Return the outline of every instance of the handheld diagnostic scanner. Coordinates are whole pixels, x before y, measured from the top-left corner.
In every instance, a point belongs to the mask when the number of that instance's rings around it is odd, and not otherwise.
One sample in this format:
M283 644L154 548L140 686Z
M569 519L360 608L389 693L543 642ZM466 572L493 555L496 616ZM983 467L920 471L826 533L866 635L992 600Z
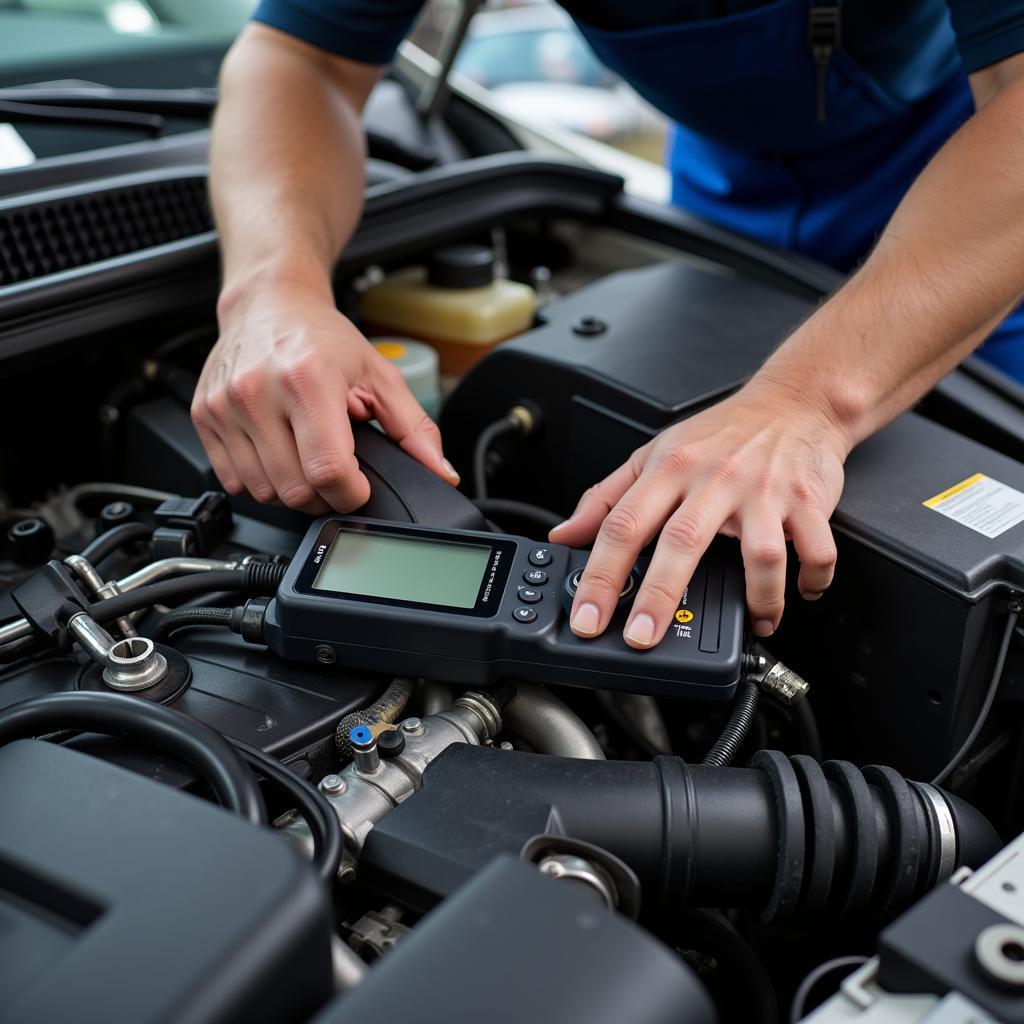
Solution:
M641 558L624 586L616 615L601 637L579 639L569 628L569 611L589 553L509 535L439 529L388 522L332 516L313 523L267 612L265 633L269 647L283 658L483 686L504 678L669 696L724 700L733 697L742 670L744 607L742 571L734 546L716 544L697 567L662 643L643 652L629 647L622 638L626 615L649 562Z

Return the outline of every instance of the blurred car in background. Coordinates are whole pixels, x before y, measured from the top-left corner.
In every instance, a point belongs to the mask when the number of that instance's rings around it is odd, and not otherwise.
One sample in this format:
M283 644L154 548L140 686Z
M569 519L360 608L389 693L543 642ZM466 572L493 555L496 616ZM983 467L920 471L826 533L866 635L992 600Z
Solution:
M481 12L474 18L455 64L455 70L491 91L496 101L512 116L528 120L542 119L602 141L617 142L658 131L663 120L634 91L599 63L565 12L546 4L532 4L521 7Z

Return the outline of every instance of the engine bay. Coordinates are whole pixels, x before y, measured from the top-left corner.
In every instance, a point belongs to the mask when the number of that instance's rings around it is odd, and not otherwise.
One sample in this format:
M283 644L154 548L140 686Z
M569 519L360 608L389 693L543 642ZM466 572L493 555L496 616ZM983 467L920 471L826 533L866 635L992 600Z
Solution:
M0 1020L281 1021L429 1020L711 1022L816 1019L925 1021L953 996L971 1000L980 1020L1019 1020L1020 913L1013 840L1024 828L1020 618L1024 569L1024 441L1024 398L1011 383L970 362L853 454L833 526L840 553L835 585L819 603L790 600L781 630L763 645L746 636L737 550L723 538L677 611L677 660L632 670L625 648L596 654L554 636L584 552L557 552L545 538L586 489L664 427L732 393L835 283L828 272L625 197L609 175L522 155L487 155L371 185L363 224L337 271L338 307L360 324L368 291L456 246L488 249L503 279L531 289L537 305L528 326L437 381L438 424L464 486L446 486L369 424L356 425L356 452L373 494L344 529L480 548L458 592L451 549L426 560L418 591L373 590L386 572L376 563L329 608L318 593L319 561L336 535L297 511L224 496L188 417L199 370L215 338L216 264L209 230L121 252L120 262L4 281L0 291L0 482ZM118 203L154 204L152 183L199 174L163 165L120 180L120 199L92 180L15 194L0 202L5 253L58 237L92 201L96 223ZM495 653L478 638L521 628L542 639ZM1002 487L987 505L951 502L977 477ZM976 933L1007 928L1002 945L964 966ZM858 968L855 985L814 971L838 959ZM382 555L408 583L404 550ZM505 595L488 634L490 588Z

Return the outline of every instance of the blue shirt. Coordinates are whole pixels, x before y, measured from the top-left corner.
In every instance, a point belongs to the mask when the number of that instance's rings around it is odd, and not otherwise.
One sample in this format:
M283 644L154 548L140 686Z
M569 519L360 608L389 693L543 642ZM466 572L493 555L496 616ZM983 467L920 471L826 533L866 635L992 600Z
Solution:
M1024 0L844 0L843 9L844 48L896 96L903 95L901 72L923 39L933 38L941 23L951 21L962 66L969 74L1024 50ZM372 65L388 64L424 4L424 0L261 0L253 18L337 55ZM562 0L561 5L578 21L603 30L622 31L718 17L766 5L771 0L661 0ZM958 54L950 47L946 72L953 72Z

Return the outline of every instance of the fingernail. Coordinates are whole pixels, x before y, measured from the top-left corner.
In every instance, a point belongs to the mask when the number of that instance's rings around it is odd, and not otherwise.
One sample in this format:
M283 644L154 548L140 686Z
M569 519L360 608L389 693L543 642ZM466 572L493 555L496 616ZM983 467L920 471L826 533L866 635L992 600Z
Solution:
M587 636L591 636L597 633L600 619L600 612L597 606L588 602L580 606L573 617L571 623L571 628L575 633Z
M753 628L753 632L760 637L768 637L772 635L774 631L774 624L768 620L759 620L754 623Z
M548 532L553 533L561 530L565 527L572 522L574 517L571 517L558 524Z
M653 640L655 625L651 616L645 613L638 613L628 625L625 634L626 639L642 646L649 646Z
M814 592L808 591L806 592L801 592L802 598L807 601L818 601L823 595L823 591Z
M442 465L448 476L456 482L460 481L461 477L447 458L442 458Z

